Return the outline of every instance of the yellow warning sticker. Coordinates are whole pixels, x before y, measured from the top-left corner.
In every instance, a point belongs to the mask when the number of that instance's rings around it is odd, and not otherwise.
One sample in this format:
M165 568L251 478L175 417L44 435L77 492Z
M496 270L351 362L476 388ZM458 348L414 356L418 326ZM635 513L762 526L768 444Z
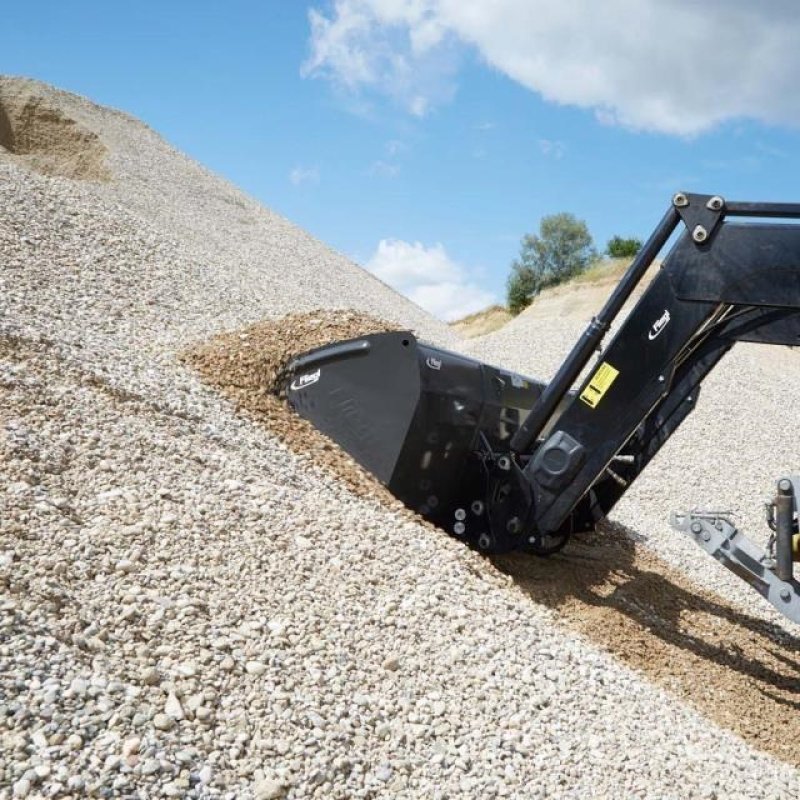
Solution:
M619 374L618 370L607 362L603 362L598 368L581 394L580 399L592 408L596 407Z

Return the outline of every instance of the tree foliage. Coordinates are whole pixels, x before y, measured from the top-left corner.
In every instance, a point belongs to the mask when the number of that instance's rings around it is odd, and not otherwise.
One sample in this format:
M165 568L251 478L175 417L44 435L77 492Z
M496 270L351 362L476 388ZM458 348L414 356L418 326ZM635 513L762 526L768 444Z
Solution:
M609 257L616 258L631 258L636 256L643 244L641 240L637 238L627 238L616 235L608 241L606 252Z
M538 234L526 234L522 239L519 257L512 262L511 271L507 283L507 301L510 312L516 314L526 307L541 290L568 280L584 271L596 259L596 252L586 223L569 213L563 212L542 218Z

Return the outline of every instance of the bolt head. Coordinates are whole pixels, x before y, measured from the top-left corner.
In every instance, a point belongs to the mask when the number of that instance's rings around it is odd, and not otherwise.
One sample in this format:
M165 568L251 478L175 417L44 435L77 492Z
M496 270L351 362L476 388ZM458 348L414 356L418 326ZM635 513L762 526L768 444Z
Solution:
M724 199L719 196L712 196L706 204L707 208L713 211L718 211L722 209L724 205Z
M780 595L781 599L785 602L789 602L789 601L791 597L791 593L787 588L786 590L785 588L780 591Z
M688 206L689 202L688 198L685 193L681 192L677 192L673 197L673 205L679 208Z
M696 534L698 534L702 532L702 526L700 522L696 521L691 524L691 531Z
M453 532L457 535L462 535L465 533L466 527L463 522L456 522L453 527Z
M778 486L779 489L785 492L791 491L791 482L787 479L784 478L779 481Z
M466 512L464 508L459 508L454 511L454 516L457 521L462 522L466 517Z
M692 235L693 240L698 243L702 243L707 239L708 235L706 228L701 225L697 225L693 230Z
M711 535L708 531L704 532L702 537L704 542L709 542L711 538Z
M507 531L512 534L517 534L521 532L522 528L522 522L518 517L514 517L509 519L506 526Z

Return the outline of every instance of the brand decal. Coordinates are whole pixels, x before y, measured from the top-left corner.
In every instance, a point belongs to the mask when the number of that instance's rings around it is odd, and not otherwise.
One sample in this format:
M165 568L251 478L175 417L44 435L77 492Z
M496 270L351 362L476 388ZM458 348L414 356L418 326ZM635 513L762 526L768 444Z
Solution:
M429 356L426 361L427 366L431 369L439 371L442 367L442 363L441 359L436 358L432 356Z
M661 317L654 322L648 334L648 339L652 341L658 337L663 331L671 320L671 317L669 311L665 309Z
M318 368L315 372L305 374L298 377L293 380L290 385L291 390L296 391L305 388L314 384L319 380L321 372Z

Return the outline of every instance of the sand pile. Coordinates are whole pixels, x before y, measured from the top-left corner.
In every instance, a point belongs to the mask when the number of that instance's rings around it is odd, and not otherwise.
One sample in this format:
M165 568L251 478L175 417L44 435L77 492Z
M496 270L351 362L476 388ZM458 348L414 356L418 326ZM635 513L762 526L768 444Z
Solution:
M15 82L0 81L0 152L4 151L25 166L43 174L80 180L97 181L110 180L111 174L105 164L107 149L98 135L51 103L39 93Z

